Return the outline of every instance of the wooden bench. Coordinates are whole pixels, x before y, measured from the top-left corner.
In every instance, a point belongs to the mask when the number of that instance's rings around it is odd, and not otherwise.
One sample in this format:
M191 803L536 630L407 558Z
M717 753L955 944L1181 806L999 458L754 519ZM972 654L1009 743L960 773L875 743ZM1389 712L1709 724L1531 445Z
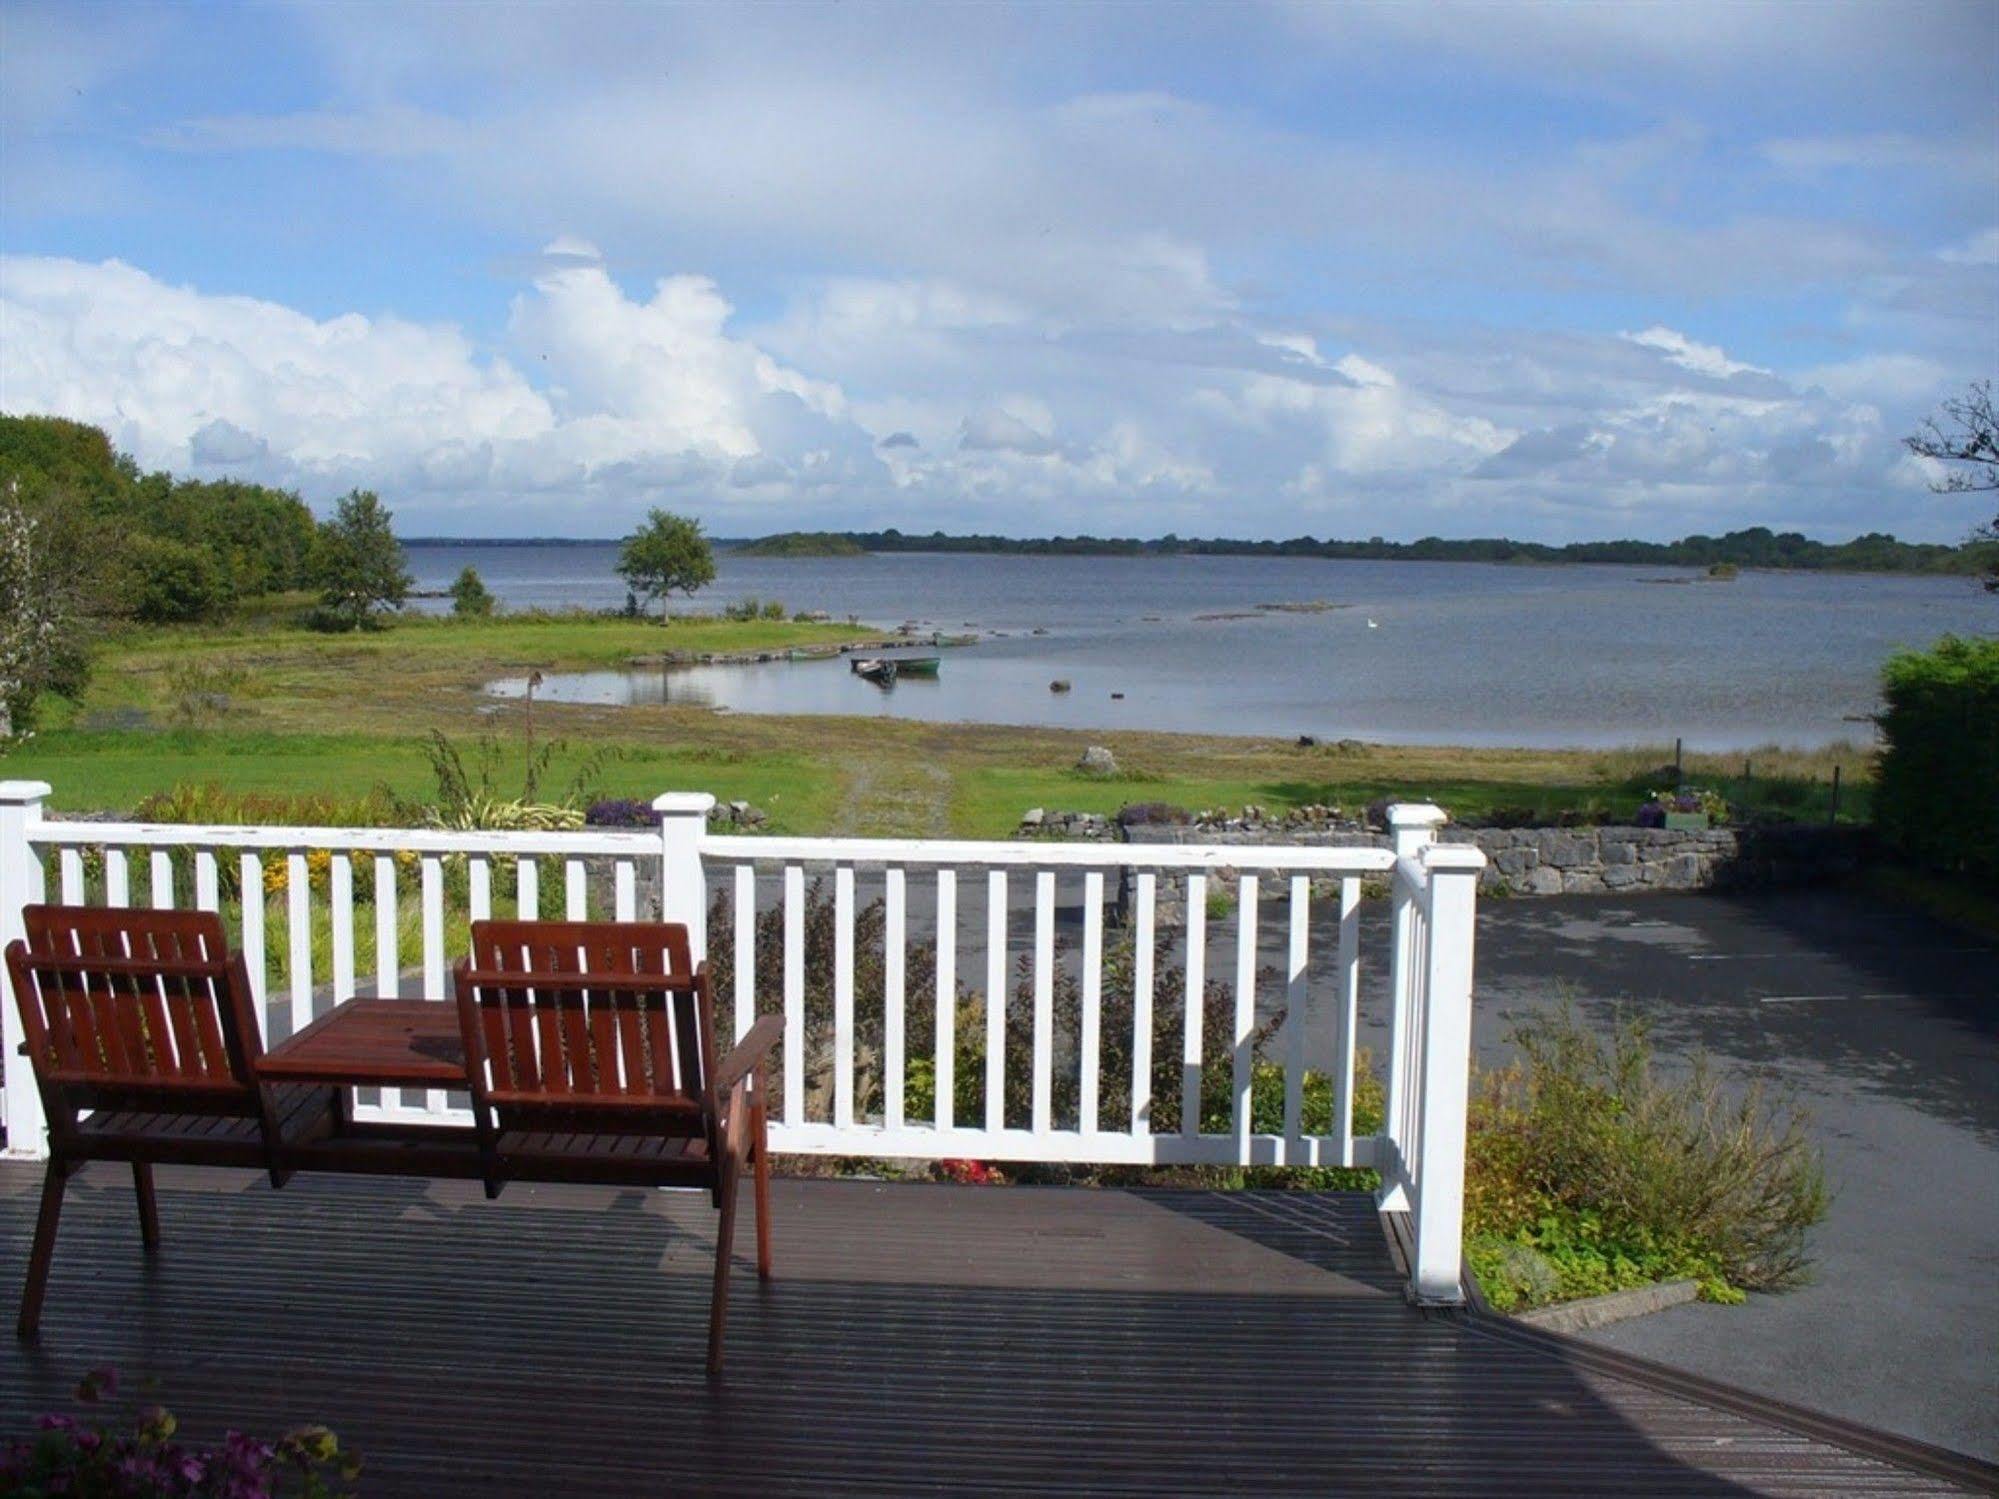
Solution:
M277 1187L298 1169L483 1179L489 1198L515 1180L706 1187L719 1210L708 1354L709 1371L720 1373L739 1177L746 1166L754 1177L759 1277L771 1275L765 1065L783 1030L781 1017L765 1016L725 1055L718 1053L707 967L692 965L686 928L677 924L475 922L471 955L454 970L456 1004L364 999L340 1006L266 1054L261 1048L247 972L213 913L34 906L24 912L26 935L5 953L50 1126L50 1157L18 1328L24 1338L36 1334L66 1178L85 1160L131 1161L146 1247L159 1241L150 1170L153 1163L262 1167ZM343 1106L349 1088L379 1084L450 1087L471 1096L472 1126L352 1122Z

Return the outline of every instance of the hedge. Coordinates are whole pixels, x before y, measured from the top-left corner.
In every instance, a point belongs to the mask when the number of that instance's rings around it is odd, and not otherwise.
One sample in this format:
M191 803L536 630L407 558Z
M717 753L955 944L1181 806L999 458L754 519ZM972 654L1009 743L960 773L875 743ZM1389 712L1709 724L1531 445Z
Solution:
M1882 729L1887 743L1880 764L1875 802L1877 824L1884 839L1906 857L1922 866L1999 885L1999 638L1969 639L1946 637L1929 651L1897 654L1884 665Z

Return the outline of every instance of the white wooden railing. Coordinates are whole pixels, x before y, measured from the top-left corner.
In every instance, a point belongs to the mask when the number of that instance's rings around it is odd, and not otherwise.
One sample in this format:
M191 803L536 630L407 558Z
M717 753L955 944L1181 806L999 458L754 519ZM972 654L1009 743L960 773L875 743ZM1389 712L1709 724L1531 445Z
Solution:
M449 999L448 964L461 954L467 922L491 915L686 921L696 950L724 974L717 1023L741 1036L767 1010L786 1016L772 1148L783 1152L854 1156L1094 1163L1376 1167L1386 1208L1410 1213L1416 1245L1412 1290L1424 1302L1458 1302L1475 886L1483 855L1434 840L1445 814L1429 805L1392 808L1393 848L865 840L712 835L705 793L659 797L655 828L528 833L73 822L44 817L45 783L0 782L0 942L18 937L25 903L190 906L222 912L246 958L267 1040L276 1041L356 992ZM1387 1019L1386 1100L1380 1127L1356 1132L1362 882L1388 880L1391 897ZM8 1156L46 1153L39 1097L19 1055L20 1018L5 995L5 1124ZM409 1097L388 1089L356 1099L356 1117L451 1123L466 1117L442 1090ZM1178 1087L1166 1082L1154 1045L1179 1046Z

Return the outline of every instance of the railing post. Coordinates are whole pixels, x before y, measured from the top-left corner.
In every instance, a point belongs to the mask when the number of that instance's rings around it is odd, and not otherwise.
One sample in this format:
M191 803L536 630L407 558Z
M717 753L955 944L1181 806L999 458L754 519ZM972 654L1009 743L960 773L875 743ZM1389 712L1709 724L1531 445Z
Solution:
M0 781L0 949L24 935L23 907L40 894L35 877L35 855L29 844L29 830L43 820L43 802L53 788L40 781ZM0 964L0 1040L4 1040L4 1053L0 1053L0 1069L4 1070L4 1117L8 1157L40 1159L47 1155L46 1125L41 1098L29 1059L19 1053L25 1035L9 978Z
M1410 1154L1402 1129L1411 1084L1405 1061L1421 975L1416 947L1416 915L1413 908L1414 894L1391 872L1390 1026L1383 1131L1395 1148L1389 1171L1384 1171L1380 1206L1383 1211L1409 1211L1411 1204L1403 1176L1404 1158ZM1386 813L1396 858L1413 857L1434 843L1436 831L1448 818L1443 809L1431 804L1393 804Z
M1477 879L1487 860L1478 849L1465 845L1430 845L1418 854L1429 883L1429 938L1424 962L1426 998L1418 1055L1421 1074L1417 1101L1418 1169L1414 1186L1414 1298L1421 1305L1457 1305L1463 1301L1462 1278L1463 1205L1471 1057L1472 993Z
M692 957L697 964L707 956L706 921L708 900L701 852L709 813L715 804L715 797L707 793L666 793L654 799L653 810L660 816L662 844L661 890L661 920L685 922L689 930Z

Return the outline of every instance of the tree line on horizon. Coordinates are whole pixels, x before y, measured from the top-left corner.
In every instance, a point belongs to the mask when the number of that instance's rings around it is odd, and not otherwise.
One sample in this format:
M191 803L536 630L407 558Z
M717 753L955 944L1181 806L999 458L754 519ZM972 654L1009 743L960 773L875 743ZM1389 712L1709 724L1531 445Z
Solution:
M1104 556L1238 555L1342 559L1518 563L1598 563L1704 567L1720 565L1769 569L1970 574L1989 569L1999 557L1999 542L1974 541L1959 545L1905 542L1887 533L1868 533L1841 543L1821 542L1800 534L1755 526L1715 536L1695 534L1670 542L1618 540L1550 544L1499 538L1424 538L1414 541L1320 539L1309 535L1283 540L1165 536L1152 538L1078 536L1012 537L988 534L906 533L899 530L777 533L738 544L737 550L768 556L838 555L905 552Z

